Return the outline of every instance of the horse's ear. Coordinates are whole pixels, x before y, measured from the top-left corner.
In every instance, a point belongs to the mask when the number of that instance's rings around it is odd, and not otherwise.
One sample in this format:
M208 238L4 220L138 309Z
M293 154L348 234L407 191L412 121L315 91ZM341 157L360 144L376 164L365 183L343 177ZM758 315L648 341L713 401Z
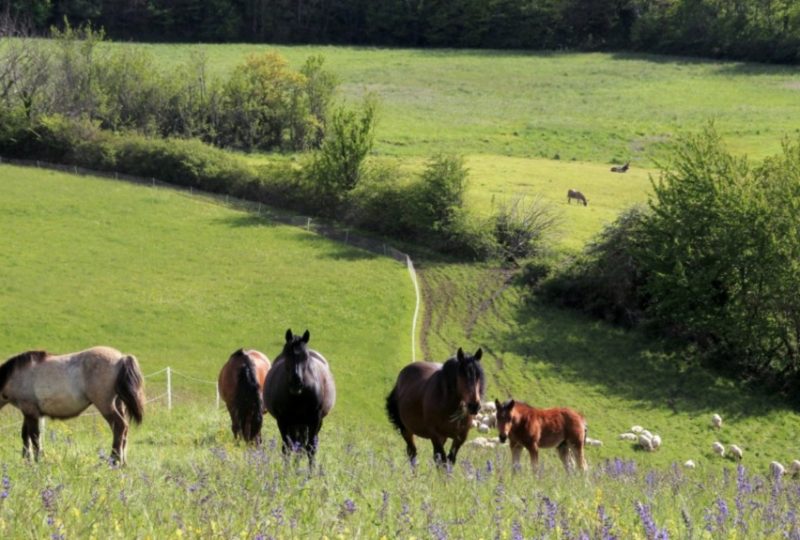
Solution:
M513 409L513 408L515 405L515 401L514 399L510 399L508 403L508 409Z
M498 410L502 408L502 405L498 399L495 399L495 405Z
M302 337L302 341L305 343L308 343L310 339L310 334L308 330L309 329L306 329Z
M287 342L292 342L293 340L293 335L291 329L287 329L285 336L286 343Z
M456 356L459 361L463 361L464 359L464 353L462 348L460 347L458 348Z
M474 359L479 362L482 357L482 349L480 348L478 348L474 355Z

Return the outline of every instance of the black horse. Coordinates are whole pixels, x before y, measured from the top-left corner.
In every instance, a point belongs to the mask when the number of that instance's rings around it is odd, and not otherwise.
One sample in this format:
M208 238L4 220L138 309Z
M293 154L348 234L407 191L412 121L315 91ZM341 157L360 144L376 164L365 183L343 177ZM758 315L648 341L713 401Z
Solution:
M266 409L276 419L282 440L282 449L285 455L295 450L303 450L306 454L312 467L317 445L317 437L322 425L323 419L331 410L335 403L336 394L334 380L327 361L321 354L307 347L310 335L307 329L302 337L293 335L290 329L286 331L284 349L275 360L267 375L264 387L264 401Z

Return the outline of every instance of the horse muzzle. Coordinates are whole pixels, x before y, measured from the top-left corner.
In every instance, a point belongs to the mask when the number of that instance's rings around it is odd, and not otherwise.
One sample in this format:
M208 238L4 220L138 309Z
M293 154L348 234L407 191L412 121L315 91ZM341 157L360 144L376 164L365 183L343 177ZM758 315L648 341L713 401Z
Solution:
M467 409L469 413L469 414L473 415L477 414L480 410L480 403L478 402L472 402L468 404L467 405Z
M498 437L501 444L506 442L507 438L507 435L502 433L500 433Z
M303 387L301 386L293 387L295 386L290 386L289 389L289 393L293 395L299 395L302 393Z

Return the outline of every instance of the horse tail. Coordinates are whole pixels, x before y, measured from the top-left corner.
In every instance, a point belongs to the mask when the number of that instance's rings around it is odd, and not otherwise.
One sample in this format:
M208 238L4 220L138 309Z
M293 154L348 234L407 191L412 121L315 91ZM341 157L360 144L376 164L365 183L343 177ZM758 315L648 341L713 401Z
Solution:
M145 401L143 389L144 379L137 361L135 357L131 355L126 355L121 359L122 367L118 374L115 386L115 391L120 400L125 404L128 416L137 424L141 424L143 418Z
M399 409L399 405L397 397L397 387L395 386L387 397L386 402L386 409L389 419L396 429L402 432L405 428L400 417Z
M245 355L245 360L240 367L237 379L237 386L235 394L234 405L243 436L246 440L253 440L260 432L263 421L262 407L263 403L261 392L256 376L254 367L251 360Z

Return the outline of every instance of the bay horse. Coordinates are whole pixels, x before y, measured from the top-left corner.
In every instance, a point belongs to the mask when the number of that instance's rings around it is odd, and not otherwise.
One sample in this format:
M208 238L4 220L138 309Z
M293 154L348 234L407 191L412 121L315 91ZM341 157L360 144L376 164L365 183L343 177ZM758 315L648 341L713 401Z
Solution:
M327 360L318 352L307 347L311 336L307 329L302 336L293 335L290 328L285 333L285 343L281 352L268 372L264 386L264 402L267 410L276 419L280 433L283 453L288 456L292 450L302 450L308 455L309 467L313 467L314 459L317 448L318 436L324 417L328 415L334 406L336 397L335 383Z
M260 434L263 421L264 405L263 394L264 382L271 365L267 356L256 350L239 349L231 355L220 371L218 379L218 386L220 394L225 403L231 418L231 426L234 438L237 439L241 436L245 442L260 444L261 440Z
M407 454L413 465L416 460L417 451L414 440L414 435L431 440L436 464L455 463L458 450L466 440L474 418L480 409L485 390L485 375L480 363L482 352L480 348L472 355L466 355L460 347L455 356L442 363L416 362L407 365L400 371L395 385L386 400L386 409L391 423L399 430L407 445ZM449 453L445 456L445 444L448 438L453 440Z
M583 471L588 470L584 454L585 441L587 430L586 422L581 414L570 408L560 408L538 409L512 399L502 404L495 399L497 426L500 442L509 440L513 464L516 469L519 465L520 454L523 448L528 450L532 468L536 471L539 449L556 447L560 458L566 470L570 472L570 451L574 452L578 467Z
M573 198L579 202L583 202L584 206L588 205L587 199L585 197L580 191L572 189L568 189L567 200L569 205Z
M626 173L629 168L630 162L626 162L624 165L620 166L612 166L610 170L611 172L620 173Z
M23 457L30 460L32 446L34 459L39 460L40 446L39 418L44 417L67 419L78 416L92 404L96 407L111 427L113 433L112 458L113 463L125 464L127 460L128 418L139 424L143 418L145 399L143 388L143 378L136 358L110 347L98 346L79 352L55 356L43 351L27 351L9 359L0 366L0 408L10 403L21 411L24 417L22 429Z

